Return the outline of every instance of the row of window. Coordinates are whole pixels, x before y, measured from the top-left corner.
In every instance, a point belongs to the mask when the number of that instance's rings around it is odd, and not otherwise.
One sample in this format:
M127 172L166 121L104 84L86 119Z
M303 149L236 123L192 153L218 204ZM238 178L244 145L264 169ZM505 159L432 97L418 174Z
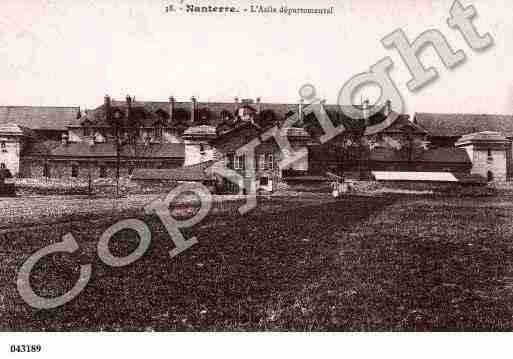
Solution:
M79 166L77 165L71 165L71 177L76 178L79 176ZM46 164L43 167L43 177L51 177L51 169L50 165ZM99 177L102 178L106 178L107 176L107 167L103 166L99 166ZM128 172L130 176L133 172L133 167L129 167Z
M152 132L153 132L153 139L159 141L162 139L163 135L163 128L161 127L155 127ZM90 136L95 134L96 132L94 128L84 127L83 128L83 135L86 136ZM140 134L139 128L135 128L137 129L134 129L134 134L137 138Z
M227 167L231 169L240 170L245 170L245 159L246 161L245 155L236 155L232 153L227 155ZM266 154L262 154L258 155L257 169L262 170L274 170L274 157L272 153L268 153Z

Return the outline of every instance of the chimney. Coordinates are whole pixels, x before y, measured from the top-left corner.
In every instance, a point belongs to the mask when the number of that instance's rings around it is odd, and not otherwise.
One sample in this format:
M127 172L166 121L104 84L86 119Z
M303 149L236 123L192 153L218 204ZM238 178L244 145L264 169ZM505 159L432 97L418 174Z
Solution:
M389 100L388 99L385 103L384 114L385 116L389 116L389 115L391 112L391 101Z
M256 99L256 106L257 114L260 114L261 112L261 99L262 98L258 97Z
M175 100L173 96L170 96L169 99L169 111L170 121L173 121L174 113Z
M365 125L366 126L370 125L369 124L369 99L368 101L367 99L363 101L362 108L362 113Z
M196 103L196 99L193 95L191 98L191 124L194 125L195 119Z
M131 123L131 119L132 99L128 94L126 97L127 110L126 117L126 121L127 125L130 125Z
M105 113L107 122L110 122L111 118L110 117L111 113L110 108L111 110L111 98L108 96L110 95L105 95L104 100Z

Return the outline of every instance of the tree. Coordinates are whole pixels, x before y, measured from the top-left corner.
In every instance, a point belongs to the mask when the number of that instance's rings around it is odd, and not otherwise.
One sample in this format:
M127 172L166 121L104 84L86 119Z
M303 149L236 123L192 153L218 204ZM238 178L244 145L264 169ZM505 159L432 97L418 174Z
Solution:
M267 109L262 111L256 116L255 121L260 127L264 128L268 128L274 126L277 122L277 117L274 111L269 109Z

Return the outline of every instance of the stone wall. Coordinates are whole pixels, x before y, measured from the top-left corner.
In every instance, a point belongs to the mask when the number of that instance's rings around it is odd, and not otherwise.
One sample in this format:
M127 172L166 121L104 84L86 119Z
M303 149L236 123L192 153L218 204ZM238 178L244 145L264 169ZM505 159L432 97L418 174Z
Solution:
M43 158L23 158L21 162L22 171L20 173L21 177L30 178L40 178L44 177L44 168L47 166L50 178L67 178L72 177L72 166L76 166L77 170L77 178L86 179L90 177L94 179L105 177L106 178L116 178L117 169L117 162L113 160L104 161L100 160L47 160ZM140 168L178 168L182 166L182 161L176 160L165 160L147 159L149 160L131 161L126 161L122 160L120 163L120 177L128 177L131 173L131 169Z

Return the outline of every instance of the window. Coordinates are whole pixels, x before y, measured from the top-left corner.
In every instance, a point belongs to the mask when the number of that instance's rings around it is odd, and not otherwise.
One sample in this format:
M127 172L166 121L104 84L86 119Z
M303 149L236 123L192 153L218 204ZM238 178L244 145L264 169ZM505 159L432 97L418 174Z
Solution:
M5 163L1 163L0 165L0 169L5 169L6 167Z
M1 147L1 151L3 152L7 152L7 148L6 143L5 141L2 141L0 147Z
M269 154L260 154L259 159L259 169L262 170L272 170L274 167L274 161L273 154L267 153Z
M79 168L77 164L73 164L71 167L71 177L75 178L78 177L79 169Z
M154 129L154 137L155 141L160 142L162 139L163 133L163 129L161 125L159 124L158 123Z
M99 176L100 178L104 178L107 177L107 168L104 166L100 166L99 171Z
M203 155L205 154L205 146L202 144L200 144L200 154Z
M268 154L267 159L267 168L271 170L274 169L274 159L273 154Z
M231 154L227 154L226 161L227 162L226 164L227 168L232 169L234 169L234 155L232 152Z
M487 152L487 157L488 161L494 160L493 159L492 153L491 149L488 149Z
M260 185L263 186L267 186L269 182L269 179L266 177L261 177L260 180Z
M90 135L90 131L89 126L88 128L87 126L83 128L84 136L88 136Z
M235 158L235 169L241 170L245 169L245 156L243 155L237 155Z
M43 167L43 177L49 178L50 176L51 178L51 174L50 165L48 163L45 163Z
M134 166L129 166L128 169L128 173L130 177L132 175L134 170Z
M265 154L260 154L259 159L259 165L258 165L260 170L265 170L266 160L265 162L266 156Z
M487 181L489 182L493 181L494 177L492 172L490 171L488 171L487 174Z

